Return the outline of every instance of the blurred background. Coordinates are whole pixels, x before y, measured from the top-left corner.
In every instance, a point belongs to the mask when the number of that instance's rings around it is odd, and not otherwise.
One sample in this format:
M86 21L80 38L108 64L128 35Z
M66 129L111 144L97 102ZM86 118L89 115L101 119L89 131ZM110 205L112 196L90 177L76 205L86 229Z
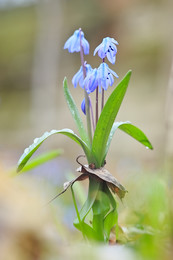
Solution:
M69 54L67 50L63 50L63 45L76 28L81 27L85 33L85 36L90 43L90 55L86 56L86 60L94 67L99 66L100 58L92 55L95 48L106 36L114 37L119 43L116 64L110 67L120 76L114 83L118 83L130 68L133 72L129 88L118 116L117 120L124 121L128 120L143 130L154 146L154 151L149 151L123 133L117 132L114 138L108 155L110 167L115 167L115 163L121 167L137 169L144 166L149 167L160 167L166 155L172 158L173 148L172 119L171 94L171 72L173 33L173 4L171 0L152 0L148 1L126 0L57 0L41 1L27 0L0 0L0 158L3 163L12 165L16 163L24 148L31 144L33 139L52 129L60 129L68 127L76 131L74 124L63 95L62 84L63 78L67 76L70 89L76 102L80 106L84 94L80 88L74 89L71 83L72 78L79 68L80 64L79 54ZM50 139L41 149L46 150L51 147L64 149L66 158L72 162L81 151L74 143L72 150L67 148L73 144L66 137L57 136ZM112 89L108 88L107 95L111 93Z
M115 81L115 85L106 92L107 98L115 86L130 68L132 72L132 76L128 90L117 118L118 121L130 121L144 131L154 147L153 151L147 150L142 145L118 130L113 139L107 159L107 169L119 179L130 190L127 202L134 210L143 208L143 202L149 195L144 196L142 187L148 185L148 177L142 182L142 172L147 176L155 173L164 176L166 172L163 167L168 160L171 165L173 157L173 39L173 0L167 0L41 0L0 0L0 169L8 170L15 166L24 149L32 143L34 138L41 136L44 132L54 129L70 128L76 132L76 128L68 108L63 94L62 83L65 76L67 77L70 90L79 108L83 97L83 91L78 86L75 90L71 82L73 76L78 70L80 66L80 58L78 53L70 54L63 47L65 42L73 33L77 29L81 27L90 45L90 54L84 58L94 67L98 67L101 59L92 55L96 46L100 44L103 37L114 37L119 43L116 64L110 67L120 76ZM43 198L42 205L56 194L57 186L61 187L64 181L73 176L67 177L66 173L73 172L77 166L75 160L77 156L81 153L81 149L68 138L61 136L53 136L40 147L38 153L61 147L64 151L64 155L20 177L26 179L30 188L37 190L40 184L44 184L44 188L41 192ZM72 209L72 198L67 196L57 202L56 210L60 219L57 223L59 232L66 237L66 231L60 232L62 218L66 226L71 229L75 213ZM47 180L52 183L45 200ZM136 187L139 198L144 197L142 201L133 202L136 195ZM36 176L38 182L31 182L27 180L32 176ZM129 212L127 207L124 214L128 216ZM10 202L14 195L10 193ZM24 196L19 194L15 199L19 198ZM122 222L127 223L123 215ZM167 193L163 197L167 199ZM55 189L51 188L53 183Z

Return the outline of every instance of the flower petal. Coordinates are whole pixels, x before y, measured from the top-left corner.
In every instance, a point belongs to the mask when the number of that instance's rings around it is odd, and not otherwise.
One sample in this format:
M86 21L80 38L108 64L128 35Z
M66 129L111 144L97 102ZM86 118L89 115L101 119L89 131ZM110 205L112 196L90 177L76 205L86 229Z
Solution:
M98 56L103 59L107 56L108 60L113 64L115 63L117 50L116 44L118 44L118 43L115 39L108 37L107 37L103 39L101 44L97 46L94 52L94 56L98 51Z
M83 75L82 66L81 66L78 72L74 75L72 79L72 83L76 89L78 82L79 84L82 88L81 84L83 81Z
M89 54L89 45L88 41L84 38L83 37L82 44L84 52L85 55Z
M94 55L93 53L94 57L95 55L101 47L102 46L102 42L99 46L98 45L94 51Z
M84 98L81 104L81 109L86 116L86 111L85 98ZM89 96L89 106L91 106L91 101Z
M119 43L113 38L111 38L111 40L114 44L119 45Z
M81 104L81 109L86 116L86 114L85 102L85 98L84 98Z
M115 55L113 55L112 51L108 51L107 53L107 57L110 63L115 64Z
M117 72L115 72L108 67L109 72L112 73L116 78L120 77L115 73Z
M84 81L85 88L88 94L92 92L96 89L97 85L97 69L93 69L93 71L87 75L87 76Z
M83 71L83 67L81 66L78 72L74 75L72 79L72 83L76 89L78 83L81 88L84 88L84 80ZM85 64L86 72L87 76L89 72L93 72L91 71L93 70L90 64Z
M81 33L82 46L85 54L88 54L89 52L89 45L88 41L84 38L84 33L81 31L80 31L81 29L77 30L76 30L70 38L66 41L64 45L64 49L69 49L67 50L71 53L76 52L80 52L80 47L81 49L80 42L80 33Z

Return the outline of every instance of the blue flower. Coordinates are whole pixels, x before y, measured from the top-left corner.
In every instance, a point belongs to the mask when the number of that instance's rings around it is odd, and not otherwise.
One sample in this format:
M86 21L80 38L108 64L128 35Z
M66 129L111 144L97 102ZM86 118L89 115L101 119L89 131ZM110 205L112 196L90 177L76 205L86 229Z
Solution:
M85 88L88 94L92 92L98 87L99 87L99 92L101 92L101 89L107 90L108 88L108 86L112 86L114 82L114 75L117 79L118 77L118 76L114 71L110 69L106 63L101 63L101 65L97 68L99 69L93 69L93 71L87 75L87 76L84 81Z
M81 66L78 72L74 75L72 79L72 84L74 85L75 89L79 83L80 87L84 88L83 81L84 81L83 70L82 66ZM92 72L92 68L91 65L87 64L85 64L86 71L86 75L88 75L88 73Z
M67 40L64 46L64 49L69 49L67 50L71 53L76 52L80 52L80 32L81 34L81 42L84 52L84 54L89 54L89 45L88 41L84 38L84 34L82 30L81 32L81 29L77 30L76 30L72 36Z
M96 68L91 71L93 72L88 73L88 74L84 80L83 85L84 83L85 89L87 92L89 94L95 90L97 88L98 84L97 74L98 74L97 70Z
M94 56L98 51L98 56L103 59L106 57L108 58L109 62L111 62L113 64L115 63L116 57L117 49L116 45L118 45L118 42L113 38L107 37L103 39L102 43L98 46L96 48L94 52Z
M109 89L108 88L108 86L112 86L114 82L114 79L113 74L117 79L118 77L118 76L114 71L110 69L106 63L101 63L101 64L98 69L98 82L99 90L100 92L102 87L105 90Z
M81 109L86 116L86 114L85 102L85 98L84 98L81 104Z
M85 98L84 98L81 104L81 109L86 116L86 111L85 102ZM91 101L89 96L89 104L91 107Z

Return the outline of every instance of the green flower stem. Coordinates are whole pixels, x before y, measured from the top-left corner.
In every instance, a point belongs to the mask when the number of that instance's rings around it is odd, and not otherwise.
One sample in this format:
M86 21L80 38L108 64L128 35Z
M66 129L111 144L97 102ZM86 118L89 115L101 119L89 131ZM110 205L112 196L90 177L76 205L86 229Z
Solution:
M86 237L85 232L84 232L82 223L80 217L79 211L78 210L76 201L73 188L71 185L71 189L73 201L75 208L78 220L80 225L81 231L83 235L84 239L86 239Z
M85 104L86 108L86 113L87 129L90 142L91 145L92 143L92 137L91 122L90 113L89 98L87 91L84 89ZM79 29L80 31L80 51L81 63L83 70L83 76L85 79L86 75L86 70L84 62L84 55L82 46L81 33L81 29Z
M92 100L90 100L90 104L91 116L92 120L93 132L95 131L95 127L96 127L94 120L94 115L92 106L91 101ZM88 98L90 99L90 97Z

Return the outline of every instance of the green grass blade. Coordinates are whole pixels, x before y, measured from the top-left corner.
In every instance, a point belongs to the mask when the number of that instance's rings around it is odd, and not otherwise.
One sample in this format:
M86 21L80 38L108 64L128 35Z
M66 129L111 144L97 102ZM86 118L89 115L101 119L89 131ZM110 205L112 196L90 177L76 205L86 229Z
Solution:
M79 133L80 136L83 141L89 145L89 141L88 136L87 134L83 123L78 110L74 100L73 97L72 97L67 84L67 80L68 79L64 78L63 85L65 98L66 98L67 103L72 115L78 129Z
M104 159L107 144L111 129L116 117L120 107L125 94L127 89L131 74L131 71L129 71L115 89L110 96L107 101L103 109L98 121L94 135L93 139L92 148L92 153L95 158L97 162L96 168L102 166Z
M22 170L22 169L33 154L47 138L55 134L62 134L67 136L73 140L82 147L85 153L88 160L90 160L90 151L86 143L79 137L70 129L63 129L61 130L53 130L49 132L45 132L40 138L35 138L35 139L32 145L25 149L23 154L20 158L18 162L18 166L17 170L18 172Z

